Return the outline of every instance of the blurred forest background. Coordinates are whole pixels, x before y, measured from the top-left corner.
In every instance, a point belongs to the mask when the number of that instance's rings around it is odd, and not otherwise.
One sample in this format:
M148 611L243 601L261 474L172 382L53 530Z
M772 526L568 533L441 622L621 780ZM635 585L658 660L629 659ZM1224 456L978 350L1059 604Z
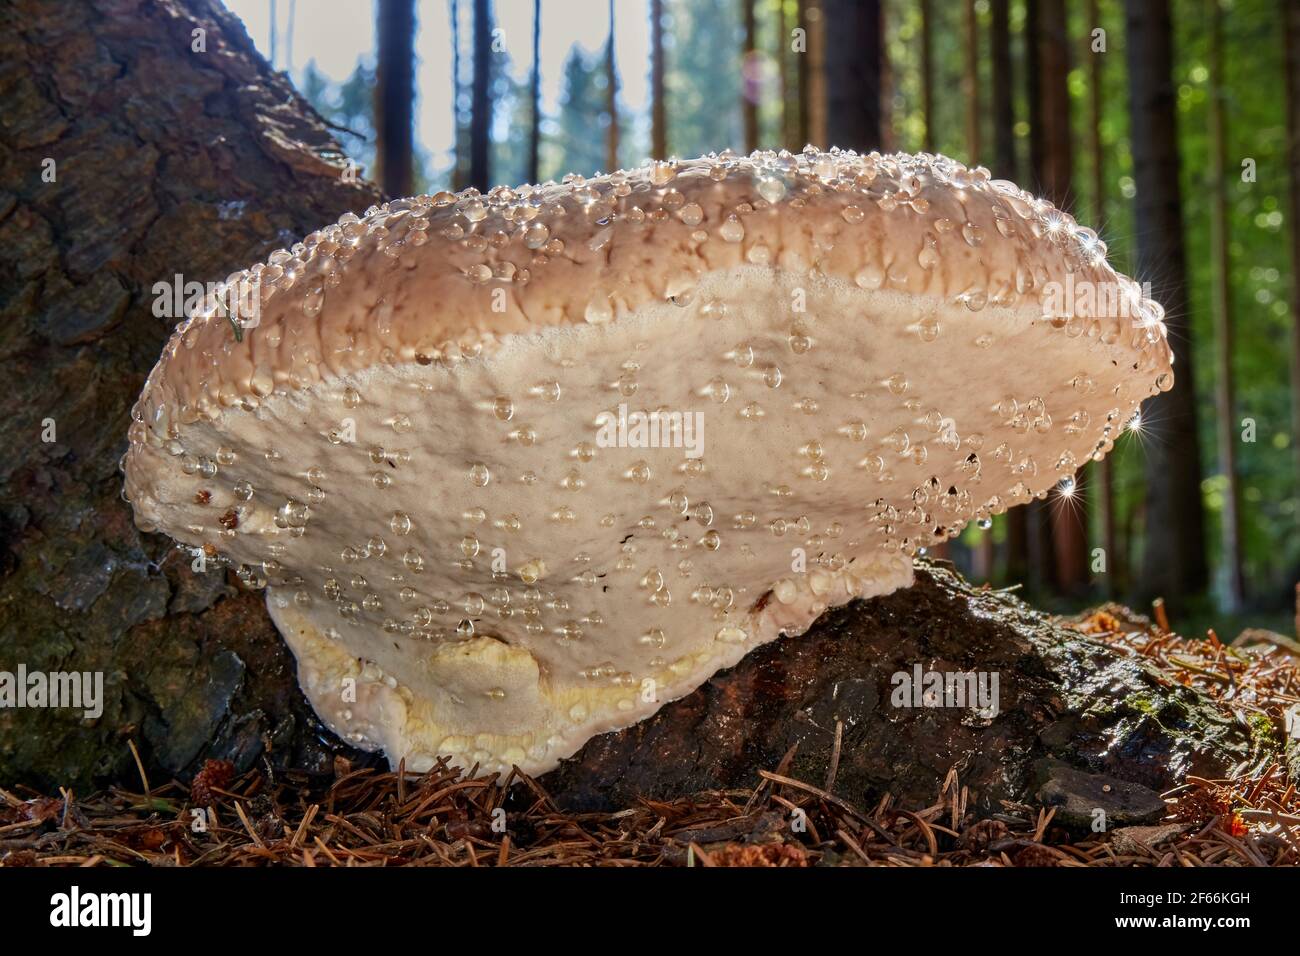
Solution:
M1300 576L1300 343L1295 321L1300 253L1300 0L376 0L373 4L319 0L227 0L261 50L333 125L349 157L390 195L534 182L634 165L649 157L837 145L842 148L942 152L1047 196L1102 233L1116 268L1145 281L1167 309L1177 356L1177 387L1149 402L1104 462L1091 464L1046 499L1000 517L987 529L970 526L946 553L973 579L1023 586L1028 596L1047 606L1072 609L1105 597L1141 602L1162 596L1187 630L1207 624L1231 635L1247 622L1292 631Z

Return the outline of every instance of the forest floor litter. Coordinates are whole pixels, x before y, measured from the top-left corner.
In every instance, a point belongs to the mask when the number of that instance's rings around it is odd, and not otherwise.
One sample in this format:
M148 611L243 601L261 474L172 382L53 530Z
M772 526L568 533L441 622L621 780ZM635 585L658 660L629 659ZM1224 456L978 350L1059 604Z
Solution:
M140 790L112 789L83 797L67 790L55 795L0 788L0 866L820 866L1300 866L1300 742L1293 739L1300 700L1300 659L1287 639L1249 630L1228 646L1211 631L1200 640L1172 633L1158 604L1155 623L1110 604L1069 623L1090 637L1144 659L1170 679L1202 690L1273 741L1256 762L1224 780L1193 777L1164 795L1168 811L1161 823L1080 834L1055 825L1053 809L1004 801L1000 812L977 819L957 768L948 771L930 806L915 811L895 806L888 794L873 806L858 806L833 793L834 780L802 781L786 775L793 751L777 766L756 771L752 788L699 793L669 801L647 800L618 812L572 813L561 810L537 781L524 775L467 777L443 764L424 774L355 767L340 758L329 775L253 769L237 777L231 764L209 760L188 787L176 781L154 786L141 766Z

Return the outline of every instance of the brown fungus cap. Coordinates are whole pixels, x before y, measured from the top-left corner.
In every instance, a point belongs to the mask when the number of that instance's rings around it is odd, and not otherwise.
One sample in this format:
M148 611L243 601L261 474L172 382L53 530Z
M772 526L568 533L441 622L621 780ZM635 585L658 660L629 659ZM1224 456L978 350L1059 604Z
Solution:
M138 523L233 564L247 583L266 586L269 612L297 656L303 689L327 724L349 740L422 770L444 753L460 766L545 772L596 734L635 722L781 633L800 633L827 607L910 584L912 553L1047 490L1105 452L1145 397L1173 384L1161 308L1106 263L1104 243L1049 204L943 157L808 151L719 155L542 186L414 197L344 218L227 282L245 305L236 321L214 306L177 327L136 408L124 470Z

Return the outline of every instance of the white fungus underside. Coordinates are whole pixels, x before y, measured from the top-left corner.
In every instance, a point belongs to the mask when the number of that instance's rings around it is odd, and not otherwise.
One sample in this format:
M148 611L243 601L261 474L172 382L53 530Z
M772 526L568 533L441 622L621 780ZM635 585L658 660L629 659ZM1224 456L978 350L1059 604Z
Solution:
M211 456L223 445L237 456L216 481L172 471L159 480L149 518L191 544L210 542L217 515L242 505L239 527L218 545L235 563L279 562L266 598L273 619L298 658L301 684L317 712L341 737L421 771L446 754L456 766L545 773L594 735L638 721L781 633L801 633L826 607L908 586L913 576L905 543L929 545L934 526L953 531L996 496L1009 507L1074 472L1054 465L1067 450L1080 465L1094 452L1111 409L1111 438L1148 392L1134 382L1132 349L1051 329L1040 315L989 306L977 312L938 301L746 267L702 276L690 305L657 304L611 323L545 330L458 365L382 367L265 399L255 411L230 410L186 433L190 453ZM704 412L704 455L697 473L676 448L601 448L585 463L573 453L580 441L596 445L596 417L623 402L632 411ZM293 537L273 521L285 501L306 501L312 467L324 473L303 534ZM1022 407L1039 398L1053 421L1045 430L1013 428L995 408L1010 397ZM948 448L923 420L933 411L950 420L962 447ZM356 443L333 444L325 437L346 418L355 420ZM1080 409L1089 411L1089 426L1071 435L1064 423ZM509 397L514 416L502 422L492 410L496 398ZM247 504L230 493L237 478L254 486ZM794 548L807 551L808 573L793 573ZM970 501L940 503L949 487L970 493ZM806 290L806 314L793 313L794 287ZM532 586L520 579L539 560L546 570ZM527 425L536 433L531 447L509 437ZM492 574L494 548L503 548L507 572ZM410 533L394 533L395 513L410 515ZM807 351L792 349L792 328L812 341ZM560 383L557 402L537 393L548 382ZM978 481L963 464L973 452L981 459ZM936 321L940 335L928 342L917 330ZM486 486L471 480L476 463L487 467ZM913 497L933 477L941 493ZM193 503L199 487L213 496L204 508ZM642 462L650 472L643 483L629 476ZM391 423L404 414L412 427L400 434ZM409 551L423 561L417 574L403 558ZM348 387L362 396L358 406L344 404ZM1094 384L1085 396L1074 383L1082 376ZM1006 442L1011 454L995 461L994 448ZM366 545L375 536L384 541L382 556ZM900 455L899 427L912 446ZM375 445L389 458L374 464ZM354 620L339 612L355 602Z

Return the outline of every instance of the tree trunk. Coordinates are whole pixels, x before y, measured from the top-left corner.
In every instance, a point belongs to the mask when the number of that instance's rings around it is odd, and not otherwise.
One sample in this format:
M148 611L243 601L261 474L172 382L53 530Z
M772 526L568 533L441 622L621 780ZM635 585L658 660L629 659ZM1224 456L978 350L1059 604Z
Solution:
M825 82L827 97L826 117L828 145L865 152L881 148L881 77L883 42L880 0L825 0L822 9L826 25Z
M619 113L617 101L618 91L618 79L615 48L615 13L614 0L608 0L608 32L605 63L608 125L606 143L606 168L609 173L619 169L619 146L620 138Z
M964 11L965 55L963 75L963 95L965 99L965 136L967 152L967 164L972 167L980 164L982 154L980 129L982 118L980 106L979 71L979 33L976 0L967 0Z
M757 46L757 33L755 0L740 0L743 26L742 51L741 101L746 154L758 150L759 138L758 98L760 87L757 75L753 71Z
M1300 477L1300 5L1291 0L1281 0L1285 57L1286 116L1289 193L1289 228L1291 240L1292 320L1291 363L1291 443L1295 457L1296 471Z
M804 57L807 67L806 77L800 77L807 80L807 128L808 138L805 143L811 142L825 149L835 144L829 142L827 124L827 98L825 57L827 34L825 10L825 0L801 0L807 26L807 52Z
M1092 30L1100 26L1098 0L1087 0L1086 23L1082 54L1088 66L1087 148L1091 161L1091 178L1092 226L1099 231L1106 222L1105 154L1101 142L1102 63L1104 54L1093 50ZM1103 593L1112 598L1119 592L1118 584L1122 579L1125 564L1120 553L1116 533L1113 459L1108 456L1100 462L1092 464L1089 469L1094 478L1091 499L1098 511L1102 546L1106 563L1106 571L1102 578Z
M541 103L540 60L541 0L533 0L532 57L530 80L530 99L531 103L529 141L528 182L535 184L540 181Z
M651 36L652 50L651 73L652 121L652 158L663 160L668 158L668 144L666 121L664 40L663 35L663 0L651 0Z
M377 165L382 189L388 197L405 197L414 193L413 166L415 6L413 0L380 0L378 7L378 50L376 71L375 104Z
M0 139L0 319L6 340L0 366L12 403L0 426L0 640L6 660L42 670L103 672L103 714L92 722L67 709L0 709L0 782L84 788L95 781L128 780L135 775L128 739L157 777L190 773L206 757L230 758L245 768L264 757L274 766L328 767L336 750L359 756L329 737L297 688L294 661L266 615L263 595L243 591L222 573L197 574L166 537L136 531L118 471L133 403L180 315L158 318L173 296L155 292L155 283L217 281L350 211L361 211L382 199L373 185L355 181L324 124L289 83L260 59L239 20L212 0L165 0L133 7L129 16L109 0L16 1L0 5L0 57L10 78ZM93 43L69 43L70 24L94 24ZM50 183L35 174L47 158L56 163ZM47 418L56 429L51 443L36 441Z
M470 159L467 185L486 193L491 184L490 155L490 136L493 106L490 87L492 68L492 28L490 0L473 0L473 47L470 131Z
M992 110L994 150L993 163L995 176L1010 181L1018 181L1015 139L1014 87L1009 16L1010 0L991 0L990 43Z
M1201 492L1200 442L1197 428L1190 325L1187 321L1187 287L1177 130L1177 107L1172 77L1172 33L1168 0L1126 0L1126 55L1130 86L1131 145L1136 189L1135 214L1137 246L1134 274L1150 279L1154 296L1164 307L1176 369L1173 388L1144 406L1144 418L1158 431L1145 446L1146 481L1145 534L1139 594L1144 600L1162 595L1172 604L1206 589L1207 575Z
M1036 87L1033 99L1036 109L1030 119L1031 126L1038 126L1040 148L1035 160L1035 176L1040 191L1057 206L1064 209L1070 205L1073 154L1068 83L1070 64L1064 0L1030 0L1036 10L1035 23L1036 34L1027 36L1027 42L1035 44L1037 73L1029 77L1031 85Z
M460 9L459 0L450 0L450 23L452 42L452 61L451 90L453 110L454 138L454 163L451 175L451 186L454 191L462 190L467 186L469 171L469 152L467 138L467 130L461 107L461 94L462 88L461 69Z
M1040 129L1039 167L1035 171L1041 191L1060 209L1072 205L1073 149L1070 119L1071 114L1068 84L1070 60L1064 0L1038 0L1036 23L1038 34L1033 38L1038 50L1038 83L1037 112L1030 121ZM1086 592L1088 586L1087 535L1084 495L1079 492L1079 476L1077 472L1066 477L1071 484L1047 500L1051 541L1052 571L1049 579L1059 593L1077 595Z
M1237 463L1237 434L1233 361L1235 351L1231 291L1231 268L1226 150L1227 138L1224 104L1223 29L1220 0L1206 0L1206 13L1209 23L1209 70L1208 123L1210 162L1211 212L1212 304L1216 343L1215 358L1215 387L1216 433L1220 469L1226 483L1221 519L1222 557L1226 570L1227 610L1233 613L1241 608L1244 594L1241 545L1240 504L1241 499Z
M935 148L934 128L935 124L933 88L933 12L931 0L920 0L920 44L922 107L924 119L923 150L927 152L934 152Z

